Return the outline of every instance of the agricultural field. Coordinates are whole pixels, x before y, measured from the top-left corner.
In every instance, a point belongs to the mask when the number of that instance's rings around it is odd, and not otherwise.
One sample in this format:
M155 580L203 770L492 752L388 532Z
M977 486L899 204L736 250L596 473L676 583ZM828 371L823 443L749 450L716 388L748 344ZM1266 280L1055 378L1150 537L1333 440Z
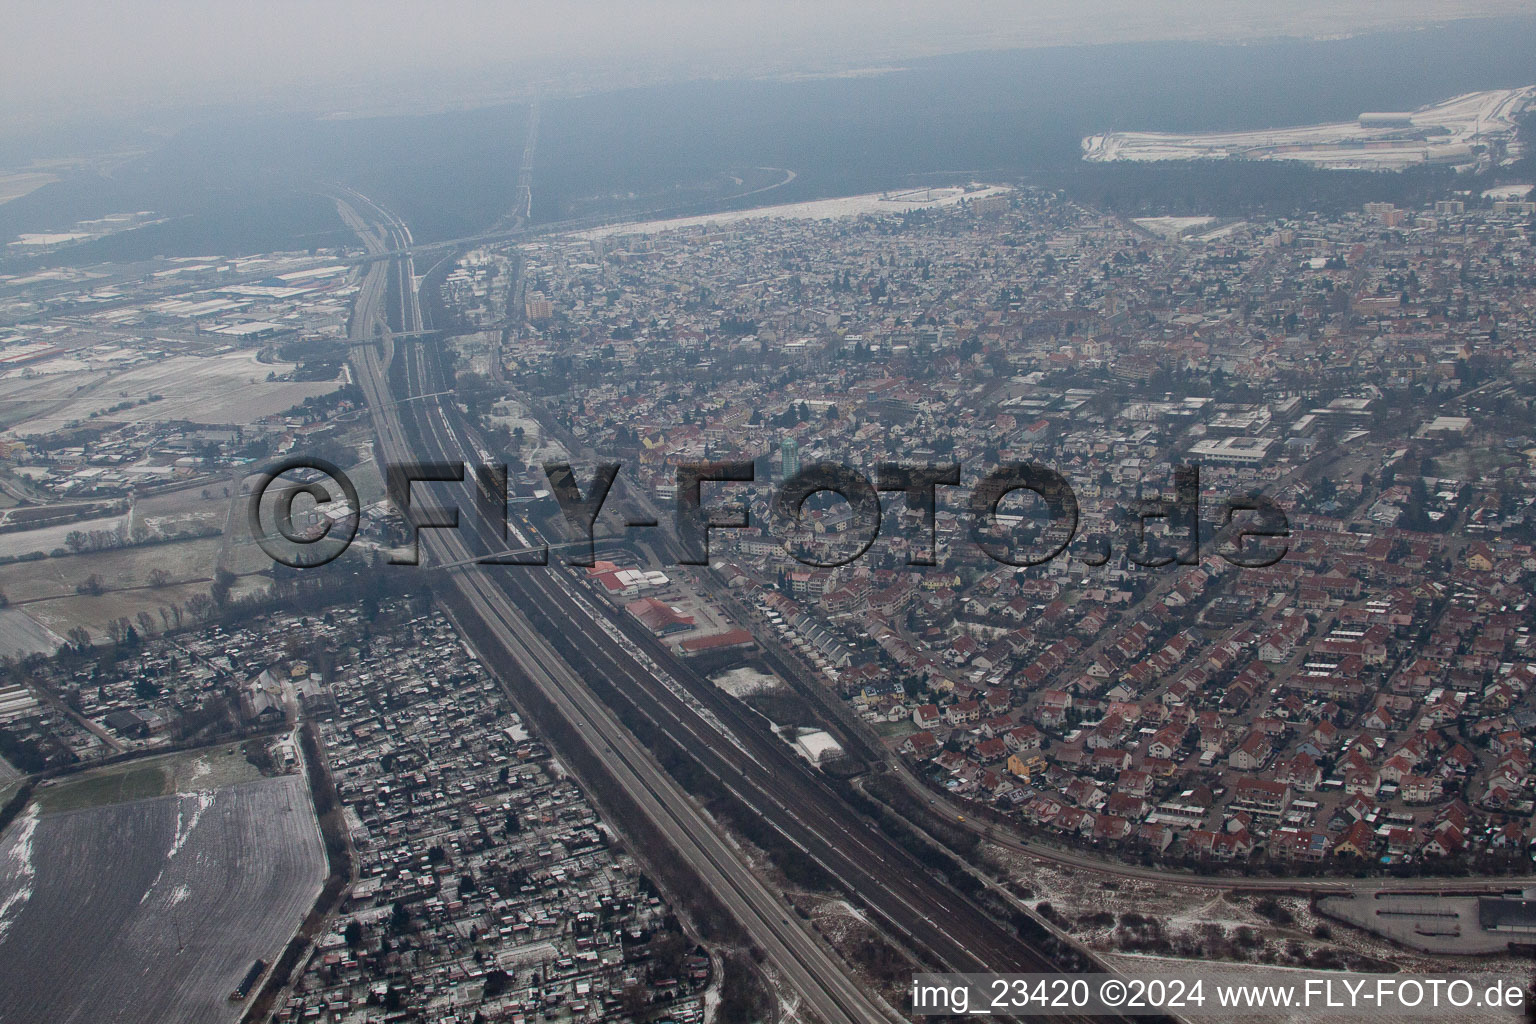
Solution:
M30 629L21 620L0 624L0 653L11 654L17 648L29 648L29 641L40 640L48 650L47 636L63 637L73 627L82 626L98 639L106 635L108 623L123 616L132 620L143 610L153 617L155 630L161 628L160 609L184 604L197 593L207 594L218 562L222 542L216 537L42 559L0 566L0 590L9 602L8 610L33 621ZM162 587L151 586L150 573L157 568L171 572L171 581ZM81 593L78 589L94 575L103 589L100 594Z
M324 851L302 776L231 782L245 774L229 757L158 759L72 781L39 798L0 836L0 1022L26 1021L225 1022L237 1019L242 1005L227 998L256 958L273 961L315 899L324 876ZM122 998L130 982L133 1001Z
M21 529L0 533L0 555L20 556L38 552L47 553L65 546L65 539L71 532L117 531L124 526L126 515L119 513L110 515L27 529Z
M23 656L34 653L52 654L64 641L64 637L54 632L19 608L0 608L0 655Z
M0 591L9 605L0 611L0 655L54 651L72 627L83 627L98 641L106 637L113 619L128 618L142 631L139 613L148 613L153 631L165 627L163 614L209 592L216 570L225 569L240 577L231 592L238 598L266 589L269 580L258 574L271 567L271 561L250 536L246 515L248 489L257 478L228 476L136 499L132 516L134 531L147 530L151 536L183 535L186 540L85 552L0 565ZM0 556L52 551L65 547L70 532L126 529L127 513L108 518L0 534ZM370 457L349 471L365 504L384 497L383 478ZM170 579L156 586L150 575L157 569L169 573ZM88 593L91 578L96 577L101 593ZM219 535L186 536L211 529L221 531Z
M59 180L56 175L38 170L24 170L0 174L0 203L8 202L26 195L35 190Z
M269 382L268 375L289 372L294 364L260 362L252 349L211 356L181 355L137 362L125 354L126 366L108 368L110 361L99 357L87 362L75 357L61 357L18 371L0 374L0 421L8 425L12 434L23 437L50 433L96 414L113 423L183 420L199 423L245 425L298 405L306 398L334 391L342 382ZM127 402L140 403L114 412L106 412Z
M195 754L183 753L164 754L106 767L42 784L34 793L35 801L44 815L154 797L209 792L262 779L260 772L244 757L238 744L214 750L206 750Z
M135 522L152 535L182 535L209 528L222 529L232 521L239 523L244 513L245 501L233 493L235 485L231 476L134 498Z

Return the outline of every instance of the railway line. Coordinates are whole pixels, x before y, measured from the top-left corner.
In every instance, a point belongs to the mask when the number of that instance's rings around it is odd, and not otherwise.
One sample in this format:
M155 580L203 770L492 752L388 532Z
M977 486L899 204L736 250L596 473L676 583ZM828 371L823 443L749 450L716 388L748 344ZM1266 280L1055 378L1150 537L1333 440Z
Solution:
M739 854L631 734L547 644L485 568L471 565L451 575L451 584L477 622L474 632L497 648L481 652L493 660L515 700L519 686L535 687L607 767L611 782L622 790L756 941L784 980L818 1016L833 1024L886 1021L894 1016L890 1009L860 990L827 950L791 917L789 907L741 862ZM383 456L392 461L438 456L454 431L440 402L424 401L392 407L383 354L376 346L354 348L360 383L374 412ZM420 329L420 306L415 302L413 269L408 257L372 266L366 274L354 315L353 332L369 333L392 289L396 322L407 329ZM438 531L423 539L430 557L448 560L470 557L463 535ZM409 448L399 415L404 407L418 431L438 440L437 452ZM424 346L416 342L401 352L403 374L417 381L426 363ZM395 226L395 244L404 242ZM386 275L395 276L393 290Z
M888 1020L892 1011L851 982L843 965L792 916L780 894L770 891L623 722L644 720L688 754L695 764L812 860L890 933L903 939L929 968L971 972L1046 972L1058 969L1049 955L992 918L855 811L821 775L768 730L757 713L734 700L614 610L586 598L565 568L494 567L476 562L509 546L492 525L469 513L458 530L423 530L424 565L455 566L443 574L478 627L470 632L493 638L512 688L534 686L585 739L619 785L744 926L795 989L829 1021ZM357 195L386 229L373 233L372 244L399 255L369 266L354 314L353 332L371 333L389 310L379 346L360 345L352 351L387 461L476 461L486 449L439 396L452 390L421 317L408 232L386 212ZM469 505L472 485L419 485L420 504ZM586 679L607 679L613 708L599 699ZM514 525L517 546L534 544Z

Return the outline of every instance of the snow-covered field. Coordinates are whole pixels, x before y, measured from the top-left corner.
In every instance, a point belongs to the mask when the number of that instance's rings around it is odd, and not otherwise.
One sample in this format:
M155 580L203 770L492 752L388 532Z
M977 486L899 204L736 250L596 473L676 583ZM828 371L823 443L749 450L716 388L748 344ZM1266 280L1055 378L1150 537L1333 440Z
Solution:
M18 418L7 432L21 437L52 432L99 411L105 421L127 423L180 420L211 424L248 424L301 403L304 398L334 391L342 382L268 382L269 374L288 372L292 364L259 362L256 351L246 350L211 356L172 356L119 366L93 360L86 367L77 356L61 357L0 375L0 415L14 410ZM147 399L153 394L161 397L107 414L106 409Z
M324 875L324 852L302 776L285 776L209 791L201 790L81 810L39 815L35 804L6 833L0 844L0 1019L10 1021L233 1022L243 1008L226 997L258 956L272 963L315 898ZM124 1001L124 985L132 982L134 999Z
M1248 131L1185 134L1136 131L1121 131L1089 136L1082 140L1083 158L1092 162L1221 159L1298 160L1333 169L1365 168L1395 170L1422 163L1470 164L1478 159L1471 147L1478 144L1506 143L1515 137L1518 116L1536 101L1536 86L1469 93L1406 113L1403 123L1353 121Z
M32 529L0 533L0 555L17 556L34 552L48 552L64 547L66 538L75 531L87 533L105 531L118 533L127 520L126 514L121 514Z
M0 609L0 655L19 656L35 653L53 654L65 639L18 607Z
M976 199L1009 191L1002 187L993 186L968 193L959 188L916 189L897 193L877 193L764 207L706 215L607 226L573 233L569 238L594 239L614 236L651 234L691 227L722 226L760 218L815 220L871 214L901 213L924 207L950 205L965 199Z

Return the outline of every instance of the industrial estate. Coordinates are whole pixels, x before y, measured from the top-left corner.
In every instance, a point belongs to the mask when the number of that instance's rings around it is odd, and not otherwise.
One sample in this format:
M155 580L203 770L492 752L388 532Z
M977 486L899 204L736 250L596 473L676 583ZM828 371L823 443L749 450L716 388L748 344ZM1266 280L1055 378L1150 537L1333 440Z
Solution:
M1515 137L1519 118L1536 97L1536 85L1523 88L1470 93L1433 105L1406 112L1362 112L1355 121L1286 128L1188 134L1131 131L1089 136L1082 141L1083 158L1090 161L1241 160L1278 160L1299 161L1330 169L1393 170L1424 164L1474 168L1516 158L1521 151Z

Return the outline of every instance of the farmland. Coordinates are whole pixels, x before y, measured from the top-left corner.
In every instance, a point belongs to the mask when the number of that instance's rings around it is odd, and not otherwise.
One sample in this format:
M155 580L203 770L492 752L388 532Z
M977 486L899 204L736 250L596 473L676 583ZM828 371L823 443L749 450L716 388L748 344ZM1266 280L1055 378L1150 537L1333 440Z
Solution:
M315 898L324 874L324 855L302 776L286 776L208 790L111 803L49 813L33 805L11 826L0 845L0 1022L42 1021L207 1022L235 1020L240 1006L226 999L256 957L273 960ZM115 780L117 799L155 791L153 780L128 773ZM123 992L131 981L135 999L124 1003Z
M50 650L58 645L47 636L62 637L72 626L81 625L98 637L106 635L106 624L118 616L134 617L141 610L158 616L160 607L184 603L195 593L206 593L213 575L222 543L218 536L150 546L118 549L0 565L0 590L11 604L7 611L34 621L31 629L20 619L9 623L0 618L0 653L11 654L16 648ZM172 580L163 587L150 587L150 573L156 568L168 568ZM93 575L101 582L102 594L80 593L80 587Z
M290 371L293 364L260 362L255 351L239 351L212 356L179 356L138 360L119 350L105 354L124 357L116 360L104 357L99 349L88 354L95 358L62 357L32 366L27 374L12 371L0 377L0 414L18 437L44 434L117 408L109 417L117 423L180 420L204 422L248 424L302 402L304 398L327 393L339 386L334 382L284 382L267 380L269 374ZM154 394L158 399L121 410L122 402L138 403Z
M265 589L265 578L256 575L272 563L252 538L246 520L247 489L254 479L237 470L229 476L211 478L133 499L133 513L0 534L0 556L34 556L30 559L0 565L0 593L9 607L0 610L0 655L55 651L71 628L83 627L98 641L107 638L111 621L124 617L137 622L139 633L168 626L165 614L208 592L217 569L227 569L241 578L232 591L238 598ZM151 538L179 538L152 543L67 553L67 539L71 533L106 531L120 536L128 523ZM350 470L365 504L378 500L384 493L383 477L370 459ZM164 570L170 578L155 583L154 570ZM148 627L136 617L147 612L153 619Z

